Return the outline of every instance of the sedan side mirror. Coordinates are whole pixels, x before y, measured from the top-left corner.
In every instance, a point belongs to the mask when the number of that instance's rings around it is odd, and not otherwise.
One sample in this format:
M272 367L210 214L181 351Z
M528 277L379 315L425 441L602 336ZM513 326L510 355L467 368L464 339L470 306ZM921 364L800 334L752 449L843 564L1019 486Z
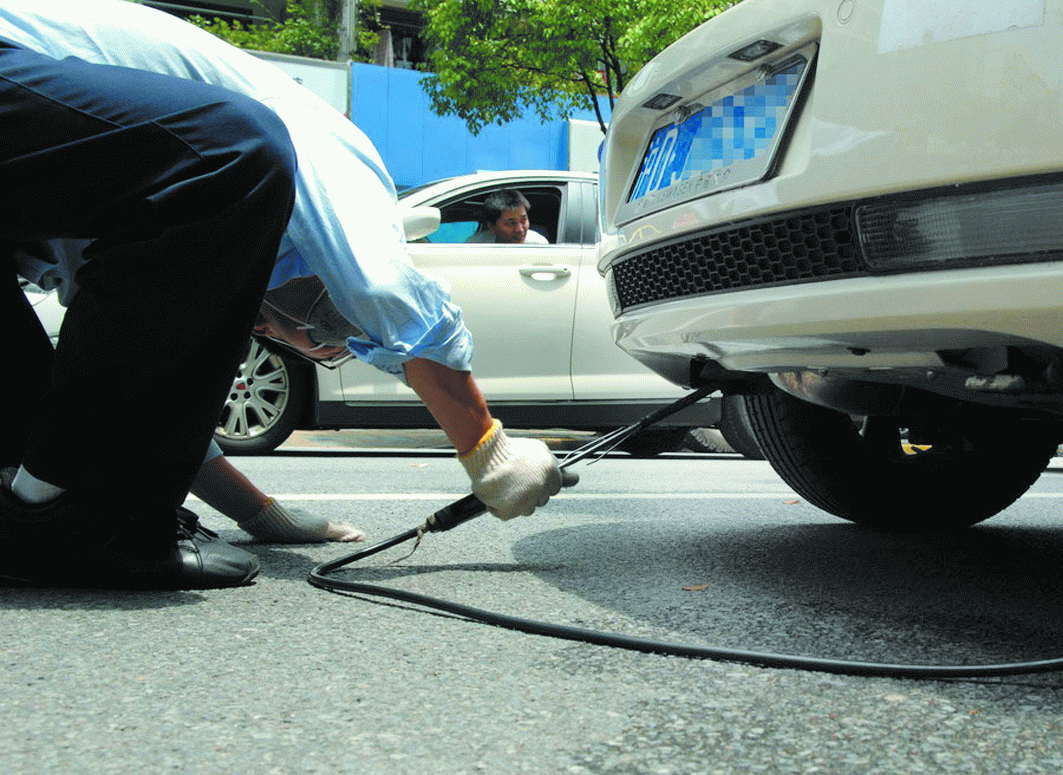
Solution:
M402 218L404 230L407 241L414 241L425 237L433 233L439 228L441 221L441 213L438 208L426 206L410 207L404 211Z

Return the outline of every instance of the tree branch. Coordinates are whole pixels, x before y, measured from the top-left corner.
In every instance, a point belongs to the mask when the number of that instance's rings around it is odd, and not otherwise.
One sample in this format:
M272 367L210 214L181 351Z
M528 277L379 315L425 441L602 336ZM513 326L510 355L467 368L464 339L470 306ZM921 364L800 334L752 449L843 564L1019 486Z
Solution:
M604 135L607 128L598 100L598 96L591 79L587 73L584 71L580 73L580 78L585 84L601 130Z

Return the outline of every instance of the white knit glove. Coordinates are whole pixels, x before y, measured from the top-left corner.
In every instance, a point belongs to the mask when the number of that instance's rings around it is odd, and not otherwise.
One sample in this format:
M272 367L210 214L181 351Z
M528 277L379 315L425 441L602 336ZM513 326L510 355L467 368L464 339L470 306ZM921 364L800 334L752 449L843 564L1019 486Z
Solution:
M472 451L458 457L472 481L472 490L484 503L490 513L505 521L519 515L531 515L537 507L545 506L551 496L557 494L561 486L561 473L556 460L544 443L536 439L510 438L505 434L500 423L496 420L489 431Z
M331 522L327 519L296 510L291 512L271 496L256 516L242 522L237 522L239 527L260 540L276 543L314 543L330 541L341 542L357 542L365 539L365 533L349 525Z

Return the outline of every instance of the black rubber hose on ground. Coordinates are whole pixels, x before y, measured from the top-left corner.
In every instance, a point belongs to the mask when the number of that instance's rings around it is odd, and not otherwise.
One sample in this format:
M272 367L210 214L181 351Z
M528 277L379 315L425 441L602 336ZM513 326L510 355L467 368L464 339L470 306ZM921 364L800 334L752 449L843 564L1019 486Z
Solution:
M913 665L866 662L768 653L702 645L665 642L516 617L421 594L368 583L330 578L330 574L346 566L384 550L412 540L419 542L426 532L443 532L485 512L485 506L475 495L469 495L436 512L421 526L333 561L321 564L311 570L307 580L311 585L328 591L355 593L398 600L492 625L527 633L649 653L743 663L764 667L794 669L850 675L918 679L968 679L1048 672L1063 670L1063 658L988 665ZM631 425L592 442L567 456L561 464L562 469L608 446L701 399L711 391L703 388ZM571 472L564 471L566 487L578 480Z
M925 679L970 679L1046 672L1063 670L1063 658L1026 662L985 665L915 665L880 663L777 654L700 645L665 642L516 617L422 594L368 583L330 578L330 574L359 560L411 540L420 540L424 533L447 530L483 512L483 506L475 496L468 496L435 513L424 525L336 560L318 565L308 574L308 583L321 589L395 599L492 625L527 633L649 653L743 663L764 667L796 669L849 675Z

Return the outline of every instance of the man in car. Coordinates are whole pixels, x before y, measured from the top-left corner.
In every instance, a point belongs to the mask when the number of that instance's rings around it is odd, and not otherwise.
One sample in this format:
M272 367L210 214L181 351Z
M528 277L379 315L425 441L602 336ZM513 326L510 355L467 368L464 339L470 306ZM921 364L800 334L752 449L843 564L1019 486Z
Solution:
M502 189L491 193L486 197L483 208L484 212L480 227L466 242L471 243L524 244L547 244L548 240L542 235L530 228L529 214L532 206L519 191L512 189Z
M260 234L237 246L215 222L227 218L224 210L201 212L215 202L190 185L175 192L176 204L197 215L194 252L203 259L192 266L155 226L150 177L124 218L95 223L65 225L5 232L15 242L66 237L96 238L89 247L63 260L64 275L79 286L61 333L46 406L56 403L56 374L62 371L62 411L31 424L26 434L32 436L16 476L0 494L0 533L34 521L33 509L53 508L91 495L97 503L136 492L178 507L206 450L223 397L246 341L249 309L260 308L255 332L283 342L308 359L324 361L351 354L406 381L418 393L456 448L478 496L501 519L530 513L560 489L560 473L555 459L540 441L508 438L489 411L470 371L472 339L445 288L416 271L406 254L393 185L372 145L350 122L278 70L169 15L120 0L13 0L0 6L0 38L20 61L0 72L13 96L55 83L56 100L83 94L84 109L110 108L116 92L123 100L112 118L119 124L141 96L179 83L191 90L219 86L241 104L249 102L290 137L299 158L293 211L282 234L269 230L277 218L263 220ZM54 166L40 183L58 191L76 190L84 207L98 188L105 194L115 168L136 178L141 157L126 151L85 160L72 176ZM159 252L158 273L170 283L144 287L138 272L129 271L123 292L110 295L111 267L129 268L121 245L116 249L123 261L98 259L115 241L112 232L136 237ZM190 372L213 387L195 394L195 420L170 422L171 405L160 418L150 413L150 389L164 379L176 383ZM151 363L152 369L127 369L120 400L111 399L101 411L92 403L75 404L83 374L97 375L122 361ZM264 278L247 290L210 262L221 250L245 257L271 251ZM202 125L176 102L173 121L193 134L239 142L236 122ZM93 431L80 435L59 466L43 466L41 447L51 448L87 414ZM77 121L69 112L37 122L9 113L7 134L32 136L40 127ZM112 327L74 333L86 307L111 310ZM150 423L150 434L133 435L150 449L125 450L121 442L140 419ZM30 386L8 406L39 406L44 385ZM189 575L170 569L154 585L190 586ZM38 185L36 178L10 176L9 196ZM183 304L189 320L153 319L156 305L179 312ZM111 89L64 80L67 71L90 74ZM242 583L255 574L248 570L243 578L211 579L215 587ZM231 326L215 340L210 324L220 316ZM169 373L155 368L155 361L174 362ZM237 309L226 306L233 294L242 294ZM30 581L49 583L43 569ZM38 441L42 422L50 442ZM121 299L122 309L110 309L111 298ZM201 320L201 306L212 310Z

